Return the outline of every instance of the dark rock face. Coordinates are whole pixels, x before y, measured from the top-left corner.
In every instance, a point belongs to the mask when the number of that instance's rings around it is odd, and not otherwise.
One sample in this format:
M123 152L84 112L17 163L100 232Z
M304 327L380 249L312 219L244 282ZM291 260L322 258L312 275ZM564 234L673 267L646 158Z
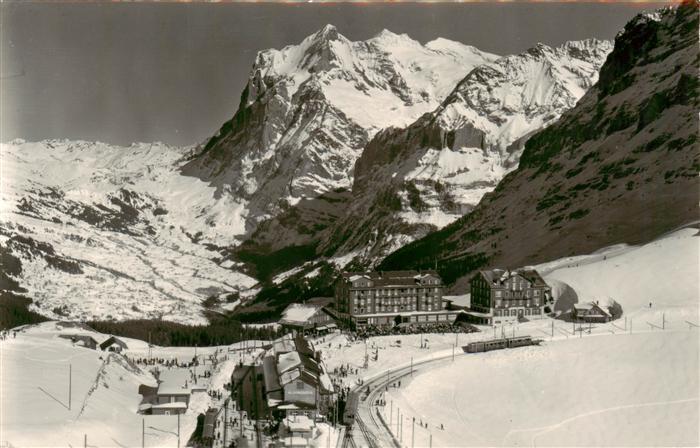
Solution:
M699 196L698 172L700 168L697 149L698 131L698 2L693 0L678 7L635 17L616 38L615 48L601 69L600 80L580 101L555 124L532 136L525 145L518 169L508 174L493 192L485 196L472 213L443 229L397 251L382 262L381 269L392 269L408 258L419 265L433 266L436 258L445 270L462 263L460 286L471 271L482 266L520 266L571 255L587 253L615 243L644 243L672 229L697 220Z

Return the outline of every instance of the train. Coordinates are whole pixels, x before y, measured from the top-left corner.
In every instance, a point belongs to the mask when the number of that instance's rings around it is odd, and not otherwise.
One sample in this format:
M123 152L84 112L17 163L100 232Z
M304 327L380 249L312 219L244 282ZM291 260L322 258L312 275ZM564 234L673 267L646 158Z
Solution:
M488 351L532 345L539 345L542 341L538 339L534 339L530 336L520 336L518 337L504 338L482 341L472 342L463 347L464 352L469 353L487 352Z

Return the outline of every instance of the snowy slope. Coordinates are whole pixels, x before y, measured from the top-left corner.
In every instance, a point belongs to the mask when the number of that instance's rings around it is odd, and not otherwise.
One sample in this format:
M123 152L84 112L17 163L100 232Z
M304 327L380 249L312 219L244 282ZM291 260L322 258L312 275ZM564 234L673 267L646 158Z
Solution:
M471 69L483 63L495 60L495 56L456 42L439 39L423 45L407 36L384 31L366 41L353 42L341 35L334 26L328 25L296 45L263 51L258 54L235 116L207 144L199 156L184 168L184 173L198 177L247 202L247 230L252 231L259 222L276 214L304 198L313 198L327 192L352 186L354 164L368 140L379 130L391 126L405 126L426 112L433 110Z
M233 263L224 261L216 247L234 244L241 225L240 205L228 197L215 197L213 188L198 180L180 175L178 168L187 150L156 144L136 144L126 148L87 142L49 141L34 143L16 141L0 145L2 163L0 237L2 247L21 260L22 272L18 279L33 300L35 309L47 316L80 319L162 318L182 322L203 322L201 302L209 296L238 292L250 295L257 281L237 271Z
M128 348L123 354L108 353L72 345L69 340L58 338L59 334L88 334L101 343L109 336L94 331L56 322L47 323L19 329L16 338L10 337L0 343L2 362L0 366L0 389L4 392L0 404L0 440L15 446L82 446L86 434L88 446L142 446L142 420L145 420L145 447L177 446L177 416L143 415L136 413L142 397L138 393L139 384L156 386L157 382L152 372L156 365L136 364L131 360L148 357L147 342L122 337ZM256 350L247 355L238 350L244 345L240 343L229 347L200 347L197 352L201 363L197 372L211 371L212 375L208 380L201 379L210 391L223 392L225 383L229 382L233 368L242 356L249 360L261 351ZM193 394L187 412L180 417L181 447L185 444L196 425L197 414L206 412L207 407L221 405L219 401L202 392ZM191 347L170 348L154 346L151 353L154 359L158 358L188 362L192 360L195 349ZM164 384L189 378L189 368L166 368L160 366L162 380ZM72 365L72 391L71 410L68 409L68 391L69 365ZM212 365L212 356L219 360L216 365Z
M698 332L687 331L611 335L545 343L543 347L531 347L462 356L453 363L448 362L405 378L400 389L390 388L385 397L388 404L384 409L385 420L389 421L393 405L393 431L398 435L397 408L403 416L403 441L410 440L412 418L428 424L428 428L415 425L415 446L428 446L431 435L434 446L697 446L699 430Z
M700 240L697 227L688 227L666 235L645 245L633 247L614 247L590 255L561 260L536 266L537 271L543 272L546 281L556 284L559 290L563 290L562 286L567 286L573 290L578 301L582 303L611 298L622 306L624 315L641 322L660 323L663 313L666 320L682 325L686 320L698 323L700 307Z

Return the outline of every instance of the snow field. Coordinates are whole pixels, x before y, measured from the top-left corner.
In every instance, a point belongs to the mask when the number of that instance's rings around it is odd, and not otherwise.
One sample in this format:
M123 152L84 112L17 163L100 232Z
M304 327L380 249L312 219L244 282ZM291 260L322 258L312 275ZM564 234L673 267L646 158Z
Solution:
M417 417L415 446L429 446L432 433L432 446L696 446L699 442L699 330L699 242L697 228L689 227L668 234L648 244L635 247L619 245L584 256L567 258L536 266L555 287L555 297L567 287L572 289L580 301L612 298L623 306L624 317L614 322L579 326L547 318L491 328L481 327L483 336L529 335L543 339L543 345L478 354L461 355L453 362L445 361L418 368L419 372L403 380L401 389L390 388L385 397L387 406L382 409L385 420L392 421L392 431L397 434L398 408L404 417L403 443L409 447L412 418Z
M136 413L141 400L137 387L142 384L156 386L156 380L150 371L157 366L130 362L124 356L75 346L69 340L58 338L58 334L89 334L100 343L109 336L78 328L65 328L54 321L22 329L16 335L0 342L0 389L3 393L0 403L0 442L10 442L13 446L40 447L63 445L83 446L85 435L90 446L142 446L142 425L145 426L145 446L177 446L177 416L143 415ZM241 358L250 359L260 353L260 349L252 349L254 341L249 341L251 349L248 353L241 349L249 344L241 343L230 346L197 348L197 354L201 364L197 368L198 375L211 370L211 378L198 378L200 386L203 382L209 391L222 392L222 401L212 398L205 392L193 393L186 413L180 416L181 447L195 429L197 415L205 412L210 406L219 407L225 398L224 384L230 381L232 371ZM163 347L153 346L151 352L153 358L176 359L180 362L192 361L195 347ZM165 385L180 387L190 377L190 369L170 367L160 365L161 377ZM130 360L149 357L147 342L126 338L120 338L130 347L123 352ZM72 365L72 398L70 411L68 405L69 365ZM257 348L263 341L256 341ZM217 363L211 362L215 356Z
M382 409L387 422L393 413L393 432L397 434L396 423L399 409L404 417L403 444L410 446L411 418L416 417L416 446L428 446L431 433L433 446L698 446L698 429L698 331L686 330L553 341L541 347L530 347L461 356L440 366L422 368L413 378L405 377L400 389L390 388L385 398L388 405ZM428 423L428 429L419 426L418 422Z

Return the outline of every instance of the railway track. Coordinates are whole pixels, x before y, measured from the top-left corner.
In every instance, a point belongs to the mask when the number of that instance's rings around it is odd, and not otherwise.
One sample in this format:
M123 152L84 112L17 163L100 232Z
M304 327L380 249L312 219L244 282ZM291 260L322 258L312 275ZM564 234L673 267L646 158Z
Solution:
M433 363L442 362L453 357L452 353L446 355L414 363L412 367L408 366L391 371L384 375L380 376L369 381L352 392L356 397L357 406L354 412L353 430L347 433L346 441L343 446L348 448L350 444L355 448L365 447L372 448L385 448L390 447L401 448L401 445L383 421L377 416L378 408L373 406L379 394L386 389L389 383L396 381L411 374L412 368L415 373L417 368ZM460 350L455 356L465 355L464 351Z

